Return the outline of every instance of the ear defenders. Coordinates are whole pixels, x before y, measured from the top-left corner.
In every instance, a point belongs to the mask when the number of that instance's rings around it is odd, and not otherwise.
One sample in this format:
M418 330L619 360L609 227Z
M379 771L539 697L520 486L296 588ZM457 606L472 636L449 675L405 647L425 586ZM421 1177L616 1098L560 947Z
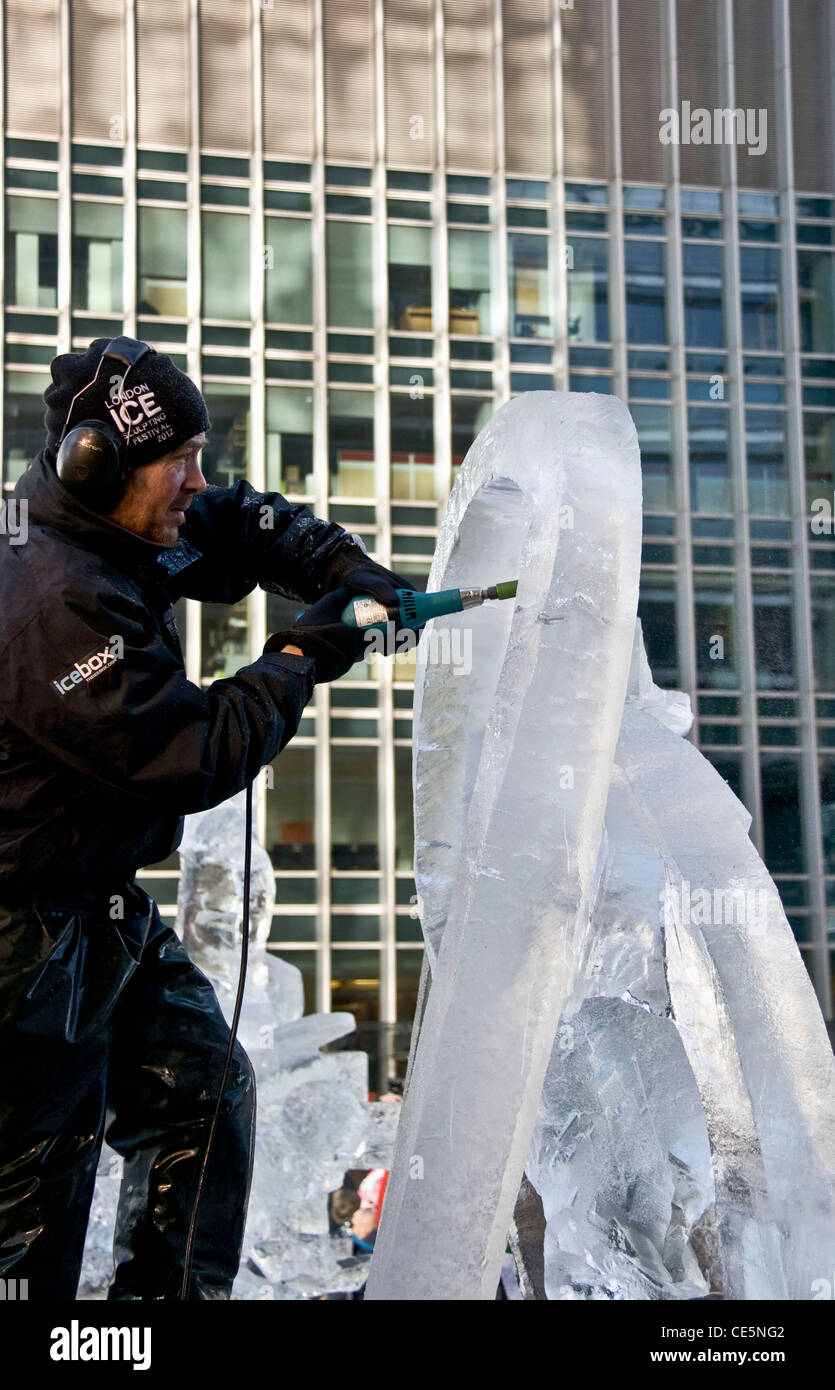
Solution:
M59 445L56 462L56 471L64 487L91 511L106 512L116 501L130 470L126 457L130 436L130 425L126 437L122 437L116 427L108 421L100 419L81 419L73 425L73 414L83 414L83 396L95 385L105 361L121 363L124 369L119 386L119 400L129 373L146 354L153 351L150 345L122 335L110 341L105 348L93 378L73 397ZM82 403L76 412L76 403L81 397Z

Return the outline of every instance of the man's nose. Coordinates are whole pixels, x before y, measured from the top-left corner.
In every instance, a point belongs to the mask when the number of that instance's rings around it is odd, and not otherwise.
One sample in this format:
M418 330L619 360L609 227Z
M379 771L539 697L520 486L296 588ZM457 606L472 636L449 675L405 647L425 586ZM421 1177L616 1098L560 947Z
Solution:
M190 465L183 483L183 490L190 493L200 493L207 488L207 483L203 473L198 459L195 459Z

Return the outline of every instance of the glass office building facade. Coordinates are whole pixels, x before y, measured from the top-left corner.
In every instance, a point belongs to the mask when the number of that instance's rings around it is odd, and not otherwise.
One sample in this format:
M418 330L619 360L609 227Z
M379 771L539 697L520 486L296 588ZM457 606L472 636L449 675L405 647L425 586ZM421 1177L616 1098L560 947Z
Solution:
M4 0L3 496L43 443L42 395L53 355L123 331L153 342L201 384L214 424L203 465L209 482L276 489L361 535L376 557L424 587L445 502L470 443L494 410L514 393L550 388L613 392L628 402L642 442L645 518L641 616L654 679L692 694L695 740L751 811L751 834L776 881L826 1016L831 1019L835 930L835 319L832 59L835 7L825 0L217 0ZM272 946L304 971L309 1008L353 1010L380 1084L402 1067L423 955L412 880L411 720L413 657L364 664L316 694L291 745L265 774L260 827L278 874ZM294 606L260 591L233 608L183 602L180 620L191 678L205 685L245 664ZM143 875L165 913L175 909L177 856ZM665 107L679 112L679 140L661 138Z

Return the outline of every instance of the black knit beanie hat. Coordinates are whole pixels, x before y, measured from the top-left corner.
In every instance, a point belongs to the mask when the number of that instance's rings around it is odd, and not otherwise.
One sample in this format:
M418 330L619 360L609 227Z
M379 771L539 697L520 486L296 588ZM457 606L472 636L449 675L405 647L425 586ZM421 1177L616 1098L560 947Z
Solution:
M146 464L176 449L180 444L212 427L206 405L197 385L173 363L170 357L153 349L129 370L120 362L104 363L94 386L79 397L73 410L72 427L86 419L109 421L127 442L126 459L130 469ZM54 464L73 397L93 380L110 339L100 338L93 341L85 352L61 354L51 362L52 383L44 393L47 460ZM122 389L122 377L128 372Z

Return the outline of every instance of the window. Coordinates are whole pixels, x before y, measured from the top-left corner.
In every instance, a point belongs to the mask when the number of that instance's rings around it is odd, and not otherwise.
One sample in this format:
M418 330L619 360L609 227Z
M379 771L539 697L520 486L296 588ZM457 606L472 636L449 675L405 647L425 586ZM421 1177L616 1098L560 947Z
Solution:
M452 395L451 401L452 464L454 468L462 463L471 445L484 425L491 416L496 405L493 399Z
M627 336L630 343L664 344L667 340L665 304L665 279L664 244L660 242L625 240L625 253Z
M389 327L415 332L432 332L432 233L429 227L390 225L388 231Z
M351 1040L354 1046L365 1045L369 1050L373 1050L372 1038L376 1036L373 1031L364 1045L363 1025L376 1023L379 1017L380 967L380 950L336 950L331 953L331 1001L334 1012L348 1011L353 1014L357 1024L357 1036Z
M732 573L707 574L696 572L693 578L694 586L696 654L698 670L698 683L701 688L716 689L739 688L739 674L737 666L736 621Z
M805 412L803 418L807 505L810 510L815 499L826 497L831 503L835 488L835 414Z
M266 224L265 287L265 314L267 322L310 325L313 320L312 295L312 253L311 224L308 220L267 217Z
M571 342L608 342L610 337L608 290L608 240L571 236L568 243L569 253L567 280L568 296L568 334Z
M222 487L230 487L249 474L250 389L248 385L230 383L213 385L209 383L202 389L212 424L208 436L208 443L202 452L201 465L207 482Z
M248 601L244 599L233 605L206 602L201 604L201 665L204 684L233 674L249 660L248 617Z
M688 412L688 431L691 483L691 507L694 512L713 514L729 513L732 509L731 489L728 456L728 424L727 411L721 408L689 407Z
M812 642L816 690L823 692L835 692L835 589L829 577L811 575L811 608Z
M380 926L379 911L375 912L334 912L331 917L332 942L336 943L347 942L380 941ZM334 879L334 886L337 890L333 898L334 904L339 901L338 892L346 882L356 885L361 881L354 880ZM377 884L374 901L376 902L379 896L379 885Z
M746 442L748 465L748 492L750 513L788 516L790 511L788 477L786 454L786 417L782 411L750 410L746 411Z
M330 494L334 496L375 498L376 493L374 434L374 395L370 392L332 390L328 393Z
M378 773L376 748L368 747L356 749L337 745L331 747L331 812L332 868L337 869L379 869L378 832Z
M514 337L550 338L552 333L549 279L548 237L515 233L508 233L508 261L510 313L509 334Z
M57 268L58 246L57 230L58 204L53 200L8 196L6 203L6 302L11 305L42 308L57 308Z
M725 344L722 299L722 248L715 246L683 243L684 318L685 344L693 348L722 348Z
M202 272L203 316L207 318L248 320L250 316L250 281L249 216L229 213L203 211L202 216Z
M491 297L490 239L489 233L456 229L450 229L449 234L449 333L454 334L475 334L488 335L492 334Z
M123 210L121 205L74 201L72 215L72 309L106 314L121 313L123 304L122 281L123 255Z
M394 751L395 785L395 870L412 870L414 861L413 797L412 778L412 753L410 748L396 747Z
M399 949L396 954L397 984L397 1018L403 1020L413 1020L417 1010L418 994L423 961L423 950L405 950ZM417 936L421 935L418 921L409 924L418 929ZM398 919L398 930L400 930L400 919Z
M5 379L4 421L3 439L4 443L3 471L4 489L9 490L26 469L30 461L44 447L45 439L43 393L51 381L48 373L6 372Z
M790 575L754 574L752 578L756 676L757 688L761 690L784 690L797 688L794 641L793 605Z
M835 253L830 250L816 250L798 249L798 273L800 304L801 344L803 352L835 354Z
M770 873L805 873L802 818L800 812L800 768L796 759L766 754L761 760L761 776L764 837L764 859Z
M779 253L775 248L742 246L740 250L743 341L744 348L766 351L781 350L781 334L779 312Z
M187 236L186 213L180 209L139 206L138 211L138 252L139 276L137 312L141 315L161 315L169 317L187 317Z
M373 328L372 271L372 251L371 228L369 224L328 220L326 238L328 323L334 327L350 327Z
M269 386L266 395L266 490L311 495L314 489L313 472L313 398L310 389Z
M432 500L434 496L434 450L433 397L427 394L421 399L412 399L410 395L392 393L390 400L391 424L391 496L396 499Z
M655 681L661 688L680 688L677 653L676 597L676 579L674 573L652 570L642 572L638 611L649 664Z
M273 785L266 795L266 834L265 845L276 869L315 869L315 768L313 748L292 745L284 749L272 765Z
M670 407L665 405L633 404L629 408L637 429L641 454L643 482L643 506L646 511L671 511L675 508L672 460L672 436Z
M828 757L820 759L820 789L825 871L829 874L835 874L835 758Z

